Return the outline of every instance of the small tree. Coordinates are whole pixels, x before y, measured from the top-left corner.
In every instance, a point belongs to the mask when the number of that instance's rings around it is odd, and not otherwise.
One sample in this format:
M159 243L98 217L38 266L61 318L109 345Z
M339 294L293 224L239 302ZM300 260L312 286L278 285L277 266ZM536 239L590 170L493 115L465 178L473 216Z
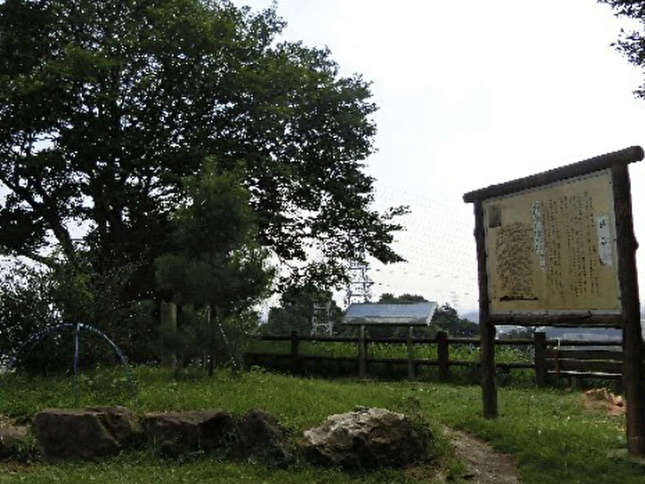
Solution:
M0 276L0 365L5 364L16 349L34 333L41 330L50 325L60 323L60 317L54 306L53 288L52 280L46 271L16 261L9 270L3 270ZM30 366L44 368L47 361L43 356L54 353L59 356L57 349L50 341L46 341L47 351L33 356L29 362ZM21 358L18 364L24 364Z
M231 172L219 172L216 164L211 160L198 176L187 177L184 182L186 197L184 204L176 211L172 220L174 250L156 259L156 276L160 289L166 297L179 305L190 305L203 309L208 335L203 344L209 355L209 375L212 375L215 358L216 332L228 321L242 316L265 295L273 276L273 271L266 266L267 251L259 247L255 241L256 229L253 212L249 206L249 192L241 186L238 176Z
M479 329L478 325L464 318L460 318L456 310L446 302L436 310L431 322L430 328L433 336L439 331L442 330L446 331L452 336L471 337L479 334Z

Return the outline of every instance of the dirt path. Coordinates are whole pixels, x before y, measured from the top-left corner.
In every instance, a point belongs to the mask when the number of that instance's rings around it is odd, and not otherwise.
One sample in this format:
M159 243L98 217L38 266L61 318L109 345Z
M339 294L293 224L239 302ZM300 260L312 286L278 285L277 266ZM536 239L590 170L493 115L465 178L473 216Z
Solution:
M490 445L485 442L475 438L468 434L457 430L445 428L445 431L454 446L457 457L464 463L468 470L464 478L473 483L482 484L520 484L519 474L516 468L514 460L511 456L494 451Z

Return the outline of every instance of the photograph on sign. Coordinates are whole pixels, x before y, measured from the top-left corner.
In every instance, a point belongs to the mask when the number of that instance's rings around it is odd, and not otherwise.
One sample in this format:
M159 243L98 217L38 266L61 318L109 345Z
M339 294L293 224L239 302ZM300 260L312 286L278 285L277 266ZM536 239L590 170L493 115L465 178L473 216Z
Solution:
M617 271L617 254L611 170L601 171L483 201L485 238L491 314L550 312L557 313L595 311L610 314L620 313L620 298Z

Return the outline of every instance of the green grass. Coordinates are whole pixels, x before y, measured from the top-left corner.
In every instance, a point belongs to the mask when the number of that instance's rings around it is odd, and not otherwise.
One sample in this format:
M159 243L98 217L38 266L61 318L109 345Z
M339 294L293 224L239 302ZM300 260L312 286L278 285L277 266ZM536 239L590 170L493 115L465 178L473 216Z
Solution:
M9 482L45 483L58 482L81 483L87 482L106 483L189 483L211 482L235 484L240 483L325 483L335 482L358 483L403 483L415 482L402 471L386 470L371 473L349 474L333 469L326 469L303 465L298 465L288 470L273 470L261 465L245 462L229 462L204 458L182 463L171 461L161 460L148 453L133 452L95 464L73 462L54 465L39 465L28 468L20 468L0 465L0 483Z
M625 445L623 418L608 416L582 409L580 392L506 387L499 390L500 417L494 421L481 418L480 388L476 386L431 383L334 381L291 377L257 370L234 377L226 372L219 372L212 379L196 374L175 382L164 371L143 367L134 370L140 390L136 400L129 400L120 370L104 370L89 373L81 383L81 405L123 404L136 412L209 408L223 408L239 414L251 408L261 408L274 414L295 434L322 421L329 414L350 411L356 405L378 406L409 413L417 408L436 426L444 424L468 431L491 442L496 449L515 455L524 483L594 482L601 483L642 483L645 479L645 471L622 461L607 458L608 451ZM315 468L302 463L286 471L272 471L259 464L244 462L222 462L212 459L200 459L182 464L160 460L150 454L133 452L102 463L32 464L26 467L0 463L0 481L49 482L79 482L93 479L98 482L196 482L209 479L222 482L418 482L420 473L390 470L357 475ZM71 379L64 377L35 378L11 375L3 378L0 388L0 414L26 418L42 408L73 405Z

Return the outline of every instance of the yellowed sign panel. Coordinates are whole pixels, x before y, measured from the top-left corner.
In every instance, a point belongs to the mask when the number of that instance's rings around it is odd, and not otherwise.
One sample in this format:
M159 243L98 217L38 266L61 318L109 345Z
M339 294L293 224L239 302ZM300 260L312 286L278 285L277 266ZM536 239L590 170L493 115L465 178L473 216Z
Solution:
M621 311L617 273L617 259L613 196L610 170L604 171L489 200L483 202L486 236L487 264L491 314L503 314L513 312L557 312L594 311L612 313Z

